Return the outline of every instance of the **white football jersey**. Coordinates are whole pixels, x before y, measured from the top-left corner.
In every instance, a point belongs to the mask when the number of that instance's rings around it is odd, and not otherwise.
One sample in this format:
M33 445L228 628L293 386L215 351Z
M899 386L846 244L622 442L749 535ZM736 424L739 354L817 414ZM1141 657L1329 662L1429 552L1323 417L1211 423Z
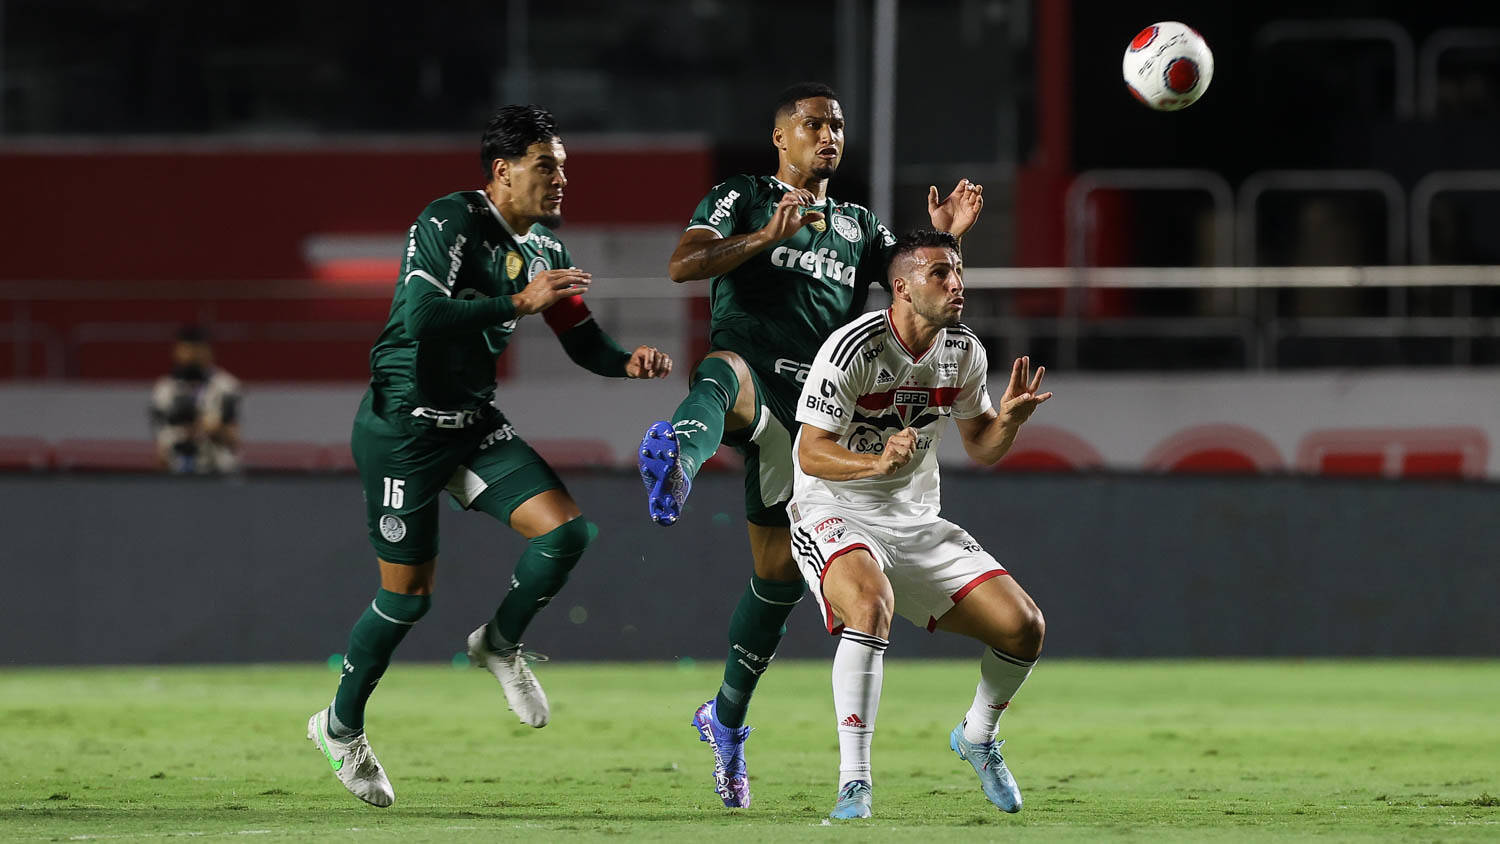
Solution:
M986 383L988 358L978 337L964 325L944 329L925 352L915 355L897 334L887 310L863 315L834 332L818 351L799 399L796 420L839 435L839 444L857 453L881 453L888 437L909 426L919 434L913 459L891 476L839 482L827 481L804 473L793 447L795 471L791 518L798 522L797 506L830 503L856 510L882 510L890 518L924 520L936 518L941 508L937 448L946 417L973 418L992 409Z

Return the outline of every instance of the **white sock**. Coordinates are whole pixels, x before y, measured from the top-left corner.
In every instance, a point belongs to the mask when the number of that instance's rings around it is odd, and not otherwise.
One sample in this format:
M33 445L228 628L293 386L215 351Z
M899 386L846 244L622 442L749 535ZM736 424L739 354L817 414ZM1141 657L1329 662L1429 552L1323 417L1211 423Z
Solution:
M1030 674L1035 662L1022 660L993 649L988 649L981 659L981 676L972 705L965 718L964 735L966 740L975 743L986 743L994 740L999 719L1018 690Z
M832 683L840 746L840 788L853 780L871 781L871 742L877 714L883 678L883 655L889 643L886 639L845 627L833 662Z

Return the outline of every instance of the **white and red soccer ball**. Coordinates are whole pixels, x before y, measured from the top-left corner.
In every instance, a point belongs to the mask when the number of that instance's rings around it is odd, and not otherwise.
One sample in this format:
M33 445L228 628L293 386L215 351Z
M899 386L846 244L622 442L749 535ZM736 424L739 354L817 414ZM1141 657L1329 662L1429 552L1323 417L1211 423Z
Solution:
M1198 100L1207 89L1213 77L1214 61L1212 53L1201 35L1189 26L1175 21L1164 21L1148 26L1133 38L1125 51L1122 66L1124 80L1131 93L1144 104L1156 110L1172 111L1184 108Z

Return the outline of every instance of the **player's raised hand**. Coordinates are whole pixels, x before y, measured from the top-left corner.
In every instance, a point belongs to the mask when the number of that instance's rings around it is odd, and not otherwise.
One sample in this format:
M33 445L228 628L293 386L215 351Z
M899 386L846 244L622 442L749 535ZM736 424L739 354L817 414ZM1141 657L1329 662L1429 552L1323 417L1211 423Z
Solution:
M811 192L804 189L792 189L785 194L776 207L770 219L762 230L768 237L772 243L781 241L794 235L804 226L823 219L824 215L821 211L802 212L803 207L816 204L816 198Z
M883 476L892 474L911 461L916 450L917 434L914 428L907 427L887 439L877 462L877 472Z
M562 299L587 292L591 283L591 274L574 267L563 269L552 269L539 272L524 288L512 297L518 316L537 313L546 309Z
M672 370L672 362L669 356L655 347L643 345L635 349L625 366L625 373L628 378L661 378L667 376Z
M1028 420L1037 407L1052 396L1052 392L1038 393L1045 374L1045 366L1040 366L1032 373L1029 356L1023 356L1015 360L1005 394L1002 396L999 414L1002 424L1014 427L1018 427Z
M960 237L974 225L983 207L983 186L962 178L948 197L939 201L938 189L934 186L929 186L928 205L929 216L933 227Z

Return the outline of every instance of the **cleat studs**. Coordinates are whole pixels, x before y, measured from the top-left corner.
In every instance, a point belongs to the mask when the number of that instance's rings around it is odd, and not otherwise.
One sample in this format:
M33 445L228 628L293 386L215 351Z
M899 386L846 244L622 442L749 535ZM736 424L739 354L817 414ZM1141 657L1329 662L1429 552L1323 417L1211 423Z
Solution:
M665 453L667 459L675 458L676 456L675 451L669 451Z

